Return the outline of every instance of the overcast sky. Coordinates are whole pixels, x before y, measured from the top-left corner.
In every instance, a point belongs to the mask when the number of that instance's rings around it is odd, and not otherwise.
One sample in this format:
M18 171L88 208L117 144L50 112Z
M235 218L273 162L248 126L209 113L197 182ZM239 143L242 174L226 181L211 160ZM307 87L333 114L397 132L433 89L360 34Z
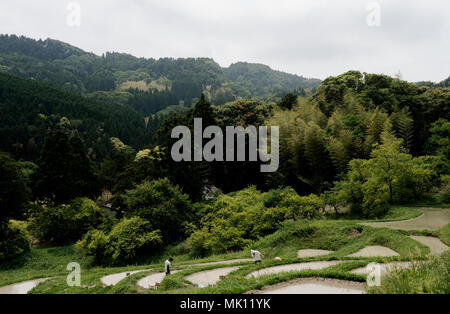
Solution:
M0 33L23 35L37 39L54 38L98 54L108 51L124 52L141 57L213 57L222 67L238 61L264 63L275 69L310 77L323 79L330 75L336 75L352 69L369 72L393 75L400 71L402 78L411 81L427 80L440 81L450 76L450 0L386 0L382 1L350 0L113 0L0 0ZM81 9L80 26L76 26L76 8L67 6L72 2L78 3Z

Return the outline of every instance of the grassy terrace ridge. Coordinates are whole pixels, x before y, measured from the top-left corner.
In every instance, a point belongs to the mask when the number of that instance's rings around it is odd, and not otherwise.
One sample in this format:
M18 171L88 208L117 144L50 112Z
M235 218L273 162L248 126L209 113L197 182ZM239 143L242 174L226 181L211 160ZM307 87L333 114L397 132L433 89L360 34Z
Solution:
M182 245L169 247L159 256L141 260L133 265L118 267L95 266L90 258L80 255L73 246L41 248L34 248L28 253L16 259L0 265L0 286L37 278L54 277L34 288L30 293L241 293L300 277L323 277L359 281L364 281L364 276L348 273L349 270L364 266L371 262L379 262L424 260L429 248L409 238L408 235L417 233L383 228L375 228L358 224L362 220L355 217L334 219L329 219L317 220L287 221L278 231L255 242L252 246L264 253L265 257L261 265L256 266L252 263L246 262L227 264L188 266L205 262L214 262L249 257L248 250L227 254L215 255L202 259L192 259L187 253L179 254ZM245 279L246 275L256 270L272 266L322 260L343 260L343 263L320 270L308 270L262 276L257 278ZM237 265L242 266L237 270L232 272L212 287L197 288L183 278L195 272ZM159 290L147 290L139 288L136 284L139 279L153 272L163 272L162 262L169 255L175 258L174 268L181 271L163 280ZM346 256L369 245L380 245L388 247L399 253L399 257L356 258ZM391 209L383 218L375 221L389 221L410 219L419 216L420 212L412 208L399 206ZM82 287L68 287L66 283L67 270L65 265L74 261L80 263L82 272ZM144 269L152 270L131 275L114 286L104 287L100 280L103 276L120 272ZM297 251L304 248L321 249L335 251L323 257L297 258ZM431 235L438 236L446 243L450 237L450 224L438 231L434 231ZM283 261L273 261L276 256L281 257Z
M428 248L408 238L406 232L359 226L356 221L334 220L326 220L291 222L287 222L282 229L257 241L253 246L263 252L267 258L259 268L298 262L341 259L355 262L355 267L359 267L372 261L410 260L413 254L417 260L423 254L428 253ZM33 290L33 293L135 293L140 292L134 283L148 272L139 273L127 278L114 287L103 287L99 279L107 274L143 269L151 269L155 271L163 271L162 262L167 255L175 255L175 269L182 269L181 273L175 274L170 278L173 282L171 286L182 286L187 283L183 281L184 277L194 272L223 267L223 265L208 265L185 268L187 265L205 262L213 262L248 257L248 252L244 251L228 254L216 255L200 260L193 260L186 254L178 255L172 254L179 250L175 247L168 248L166 254L155 259L150 263L142 261L138 264L121 267L105 267L93 266L91 259L79 255L72 246L52 248L33 248L30 253L0 266L0 282L2 286L13 283L43 277L57 277L41 284ZM388 258L357 258L344 257L370 244L375 244L387 246L400 253L400 257ZM79 262L82 268L82 278L83 286L94 287L90 289L82 288L68 288L65 282L65 276L67 276L66 265L73 261ZM324 257L318 257L303 259L297 258L297 251L302 248L317 248L337 251ZM417 210L399 207L391 210L384 219L392 220L396 218L408 219L417 215ZM246 271L250 272L259 269L252 265L248 265L231 274L227 278ZM337 265L337 272L331 277L343 279L349 274L343 276L342 265ZM323 276L334 268L330 270L313 272L319 276ZM278 262L267 259L279 256L284 260ZM278 278L292 278L283 274L274 276ZM236 265L244 265L249 264L244 262ZM220 289L221 284L213 289ZM158 293L166 290L162 288ZM183 288L183 292L189 291ZM251 289L257 288L252 285Z
M437 294L450 294L450 271L450 251L446 251L439 256L430 256L425 263L415 264L410 268L392 272L383 278L381 287L371 287L367 289L367 293L372 294L422 294L426 293Z
M349 214L339 214L339 216L334 215L330 213L330 219L347 220L358 222L387 222L407 220L412 219L418 217L423 214L415 208L422 207L426 206L418 206L416 205L412 207L404 206L392 206L389 210L384 216L380 218L370 219L360 219L362 217Z

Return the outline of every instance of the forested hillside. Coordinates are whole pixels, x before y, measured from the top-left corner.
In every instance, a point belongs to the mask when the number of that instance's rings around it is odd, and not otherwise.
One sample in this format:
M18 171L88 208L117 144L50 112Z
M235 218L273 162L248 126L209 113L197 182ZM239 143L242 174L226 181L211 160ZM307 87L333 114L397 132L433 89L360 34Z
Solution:
M106 52L101 57L56 40L35 40L23 37L0 35L0 70L26 78L32 78L83 94L91 94L95 97L108 101L131 105L137 110L147 115L155 113L169 106L190 107L198 98L202 91L213 104L218 105L241 98L256 97L263 99L276 99L284 93L299 89L316 87L320 82L319 80L308 80L302 77L272 70L268 66L239 63L223 69L213 60L208 58L194 58L178 59L168 58L154 59L137 58L127 54Z
M110 149L109 137L118 137L135 147L139 147L151 141L151 133L146 132L152 128L147 128L143 116L127 106L107 103L84 97L76 93L62 90L47 83L43 83L36 80L26 79L0 72L0 114L1 118L0 129L0 150L13 153L16 157L28 160L36 160L39 156L47 129L60 127L69 132L77 130L84 140L92 160L101 160Z
M224 73L227 79L233 82L237 85L243 96L247 97L267 95L282 96L288 91L296 91L301 95L305 97L306 93L304 89L313 89L320 84L320 80L316 79L307 79L303 77L273 70L268 66L261 64L255 64L244 62L239 62L229 66L228 68L224 68Z

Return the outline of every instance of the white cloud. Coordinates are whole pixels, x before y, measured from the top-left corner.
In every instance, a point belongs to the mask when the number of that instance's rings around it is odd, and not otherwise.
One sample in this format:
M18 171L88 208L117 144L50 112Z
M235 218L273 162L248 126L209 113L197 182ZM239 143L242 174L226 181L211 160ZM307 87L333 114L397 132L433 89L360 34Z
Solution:
M106 51L118 51L146 57L212 57L224 67L235 61L261 62L281 70L306 76L323 78L352 69L392 75L400 70L405 78L412 81L423 80L440 81L450 74L448 55L450 49L450 21L447 17L450 6L448 0L410 1L380 0L381 14L381 27L369 27L366 22L367 12L366 7L371 0L199 0L136 0L129 1L111 0L77 0L81 5L81 24L79 28L68 27L66 23L68 1L54 0L28 1L23 0L1 0L0 5L0 33L11 33L38 38L53 38L68 42L85 50L100 54Z

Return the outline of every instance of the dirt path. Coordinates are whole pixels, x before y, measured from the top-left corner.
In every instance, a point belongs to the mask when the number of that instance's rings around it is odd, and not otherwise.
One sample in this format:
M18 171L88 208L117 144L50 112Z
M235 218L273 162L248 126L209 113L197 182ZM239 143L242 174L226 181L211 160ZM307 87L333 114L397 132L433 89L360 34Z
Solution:
M0 287L0 294L26 294L32 289L38 285L39 284L51 278L41 278L39 279L26 281L13 284L6 286Z
M388 228L392 229L409 230L437 230L450 223L450 209L446 208L414 208L422 212L421 216L408 220L401 221L387 222L379 222L362 223L360 224L373 227Z
M298 263L292 264L280 265L261 269L253 272L247 275L246 278L257 277L263 275L275 274L280 272L299 271L309 269L314 270L318 270L332 266L342 263L342 261L316 261L314 262Z
M253 290L246 293L247 294L363 294L365 291L363 283L348 281L324 278L300 278L266 287L261 290Z
M438 255L449 249L449 247L439 239L434 237L422 236L410 236L410 238L419 242L430 248L430 253L434 255Z
M236 267L228 267L213 269L205 271L198 272L188 276L185 279L200 287L204 287L215 284L220 280L222 276L226 276L227 275L231 272L238 269L240 267L234 266Z

